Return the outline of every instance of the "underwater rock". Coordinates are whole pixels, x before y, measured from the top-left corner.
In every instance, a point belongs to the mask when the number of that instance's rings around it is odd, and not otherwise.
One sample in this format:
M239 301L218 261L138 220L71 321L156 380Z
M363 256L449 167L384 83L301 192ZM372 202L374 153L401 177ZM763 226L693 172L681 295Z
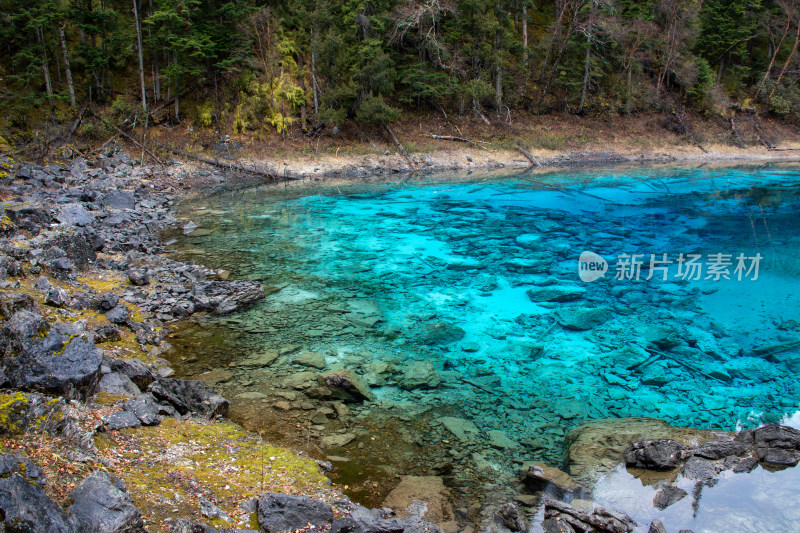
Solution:
M356 435L352 433L344 433L342 434L327 435L322 437L321 442L323 448L336 448L345 446L351 442L356 439Z
M333 520L333 513L329 504L306 496L298 496L280 493L265 493L258 497L257 514L259 525L263 531L271 533L287 533L306 528L310 524L314 526L325 526Z
M441 417L437 419L460 441L466 443L473 442L480 432L476 425L471 421L453 417Z
M533 302L564 302L577 300L584 297L586 289L583 287L572 285L553 285L549 286L541 286L528 289L526 293L529 299Z
M499 449L510 449L519 448L520 444L510 439L506 434L501 431L497 430L491 430L488 432L489 440L489 444L493 447Z
M321 370L325 368L326 364L324 355L316 352L303 352L295 356L293 362L298 365L316 368Z
M516 244L524 248L533 249L537 249L542 242L543 236L536 234L521 234L515 238Z
M667 486L658 491L654 497L653 502L654 507L660 510L663 510L684 498L688 493L682 489L668 484Z
M660 439L656 440L635 442L623 451L623 454L626 466L643 469L658 470L670 470L677 467L683 458L686 447L671 439Z
M518 507L512 503L506 503L500 507L497 513L497 517L499 518L503 525L513 532L525 531L525 525L520 515Z
M549 488L555 489L555 495L561 499L566 495L580 493L584 488L572 479L568 474L556 468L547 466L543 464L532 463L528 468L525 474L525 484L530 488L537 491L547 490Z
M572 307L562 307L556 311L556 320L563 326L569 329L581 331L591 329L600 325L607 321L613 316L611 310L604 308Z
M400 380L400 385L403 389L410 390L423 388L428 389L438 387L442 380L440 374L435 370L432 362L427 361L421 362L414 362L407 365Z
M421 326L419 332L419 339L423 344L432 345L446 345L461 340L465 335L465 331L461 328L445 322L439 321L432 323L428 323Z
M321 375L319 378L323 385L330 389L333 397L347 402L374 401L375 396L371 391L366 383L357 375L351 371L347 370L337 370L337 371Z
M414 516L426 519L440 527L445 531L458 531L454 521L454 513L451 502L451 495L449 489L445 486L442 478L437 476L401 476L401 481L387 496L382 505L395 510L400 518ZM423 506L414 503L421 502Z
M654 346L660 349L669 349L678 346L682 341L678 331L673 328L665 326L646 325L636 329L642 339L649 345Z

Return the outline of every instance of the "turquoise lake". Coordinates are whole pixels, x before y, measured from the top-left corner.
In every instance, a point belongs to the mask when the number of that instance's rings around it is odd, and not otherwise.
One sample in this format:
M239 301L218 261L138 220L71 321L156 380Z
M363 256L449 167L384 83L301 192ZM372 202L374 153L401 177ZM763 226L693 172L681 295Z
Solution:
M532 459L562 466L566 432L588 420L621 417L655 416L677 426L731 430L775 422L793 423L800 403L800 170L790 166L730 169L623 169L386 183L220 189L181 203L179 217L200 227L171 246L178 258L229 270L233 278L262 280L269 296L250 309L225 317L199 317L181 327L173 341L172 361L181 374L207 380L232 401L232 418L272 439L333 460L333 476L365 501L379 501L381 479L398 474L443 474L456 495L457 512L470 512L469 502L512 491L519 467ZM362 377L377 398L371 402L342 405L318 394L318 374L344 368ZM604 263L608 270L595 281L584 280ZM615 491L605 490L602 497L613 503Z

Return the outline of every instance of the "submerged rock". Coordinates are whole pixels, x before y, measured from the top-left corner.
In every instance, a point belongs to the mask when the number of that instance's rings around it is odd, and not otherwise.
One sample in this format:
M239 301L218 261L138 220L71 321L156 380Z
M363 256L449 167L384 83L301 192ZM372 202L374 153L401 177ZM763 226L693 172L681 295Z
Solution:
M425 324L420 328L419 339L423 344L432 345L446 345L462 339L465 335L465 331L460 327L444 322L443 321Z
M408 364L400 380L400 385L403 389L410 390L423 388L428 389L438 387L442 380L440 374L435 370L432 362L427 361L417 362Z
M534 302L566 302L580 299L584 297L586 289L583 287L572 285L553 285L551 286L545 286L535 287L527 290L526 293L529 299Z
M375 396L371 391L366 383L356 374L348 370L340 370L333 372L321 375L320 379L323 385L330 389L332 397L351 402L370 401L374 400Z
M438 525L445 531L457 531L454 519L454 513L450 500L451 496L441 477L435 476L401 476L401 481L389 494L383 502L385 506L396 510L399 517L417 516ZM415 505L415 502L421 502L424 506Z
M591 329L600 325L607 321L613 316L611 310L604 308L572 307L562 307L556 313L556 320L563 326L569 329L582 331Z
M556 468L547 466L543 464L534 463L529 466L525 475L525 484L532 489L538 491L554 490L556 496L562 498L567 495L580 493L584 488L572 479L568 474Z

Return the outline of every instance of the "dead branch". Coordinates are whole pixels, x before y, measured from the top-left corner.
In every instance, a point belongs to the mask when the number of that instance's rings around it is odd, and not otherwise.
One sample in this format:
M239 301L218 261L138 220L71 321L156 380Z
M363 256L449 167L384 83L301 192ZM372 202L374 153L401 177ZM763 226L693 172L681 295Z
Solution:
M740 136L733 117L732 117L728 120L730 120L731 129L733 133L738 145L741 149L742 149L746 148Z
M444 140L467 143L473 146L486 150L487 149L478 143L489 144L485 141L475 141L461 137L446 135L421 134L421 136L439 140Z

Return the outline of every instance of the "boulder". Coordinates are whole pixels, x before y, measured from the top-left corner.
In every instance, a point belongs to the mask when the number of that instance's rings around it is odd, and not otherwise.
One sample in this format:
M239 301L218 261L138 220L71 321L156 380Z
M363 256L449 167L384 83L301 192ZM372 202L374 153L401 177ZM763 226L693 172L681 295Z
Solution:
M368 509L360 505L356 505L354 509L346 516L341 518L335 519L332 524L330 533L404 533L406 530L406 525L402 520L395 518L387 518L383 510L379 509Z
M0 514L3 531L14 532L39 533L76 533L81 530L54 501L49 498L38 484L34 482L21 473L11 471L10 475L0 478Z
M371 391L368 386L358 375L348 370L337 370L337 371L321 375L319 378L323 386L330 389L332 397L348 402L373 401L376 397Z
M36 393L11 392L13 393L0 395L0 404L2 404L2 417L0 417L0 435L18 436L26 432L29 428L33 427L42 432L49 432L58 429L63 419L61 412L64 406L64 400L55 400L51 397Z
M148 393L144 393L125 403L123 410L133 413L138 418L142 425L147 426L151 426L159 424L161 420L160 414L163 408L158 405L152 394Z
M42 488L46 486L46 478L42 470L34 463L27 458L16 454L0 455L0 479L9 477L12 473L16 473L22 476L31 482Z
M122 411L108 415L102 418L103 422L103 429L107 431L117 431L123 429L138 427L142 425L141 421L133 412L126 410L122 410Z
M87 210L84 206L78 203L64 204L59 210L55 218L60 224L75 226L87 226L92 224L95 219L94 215Z
M125 484L119 479L114 476L102 471L95 471L85 478L69 495L73 503L68 507L68 511L81 523L85 531L100 533L136 533L145 531L140 513L127 493Z
M63 257L66 257L73 266L79 270L84 270L93 262L97 259L97 255L88 241L85 236L77 231L60 232L55 238L48 240L46 246L56 247L64 251Z
M135 209L135 198L132 192L121 190L113 190L104 194L101 199L100 202L104 207L114 209Z
M126 376L141 389L146 389L152 382L156 380L156 375L153 370L138 359L111 359L110 363L110 367L113 372L117 372Z
M161 378L151 384L148 389L159 402L165 402L173 406L181 415L190 414L197 415L208 418L227 415L229 404L227 400L201 381L195 380L185 380L173 378Z
M265 493L258 497L257 514L259 525L264 532L271 533L287 533L306 528L310 524L317 527L328 525L333 519L333 513L331 507L327 503L305 496L298 496L279 493Z
M97 386L97 390L111 394L128 396L133 397L137 396L141 392L137 386L126 376L122 373L112 372L104 375L100 380Z
M685 455L686 447L671 439L657 439L659 440L642 441L631 444L623 453L626 466L635 468L653 470L670 470L678 467Z
M21 390L36 391L73 398L88 398L93 392L98 379L103 352L83 335L76 336L74 328L63 324L58 324L48 331L47 324L41 316L26 310L20 310L8 321L0 333L0 348L6 355L0 365L7 385Z
M106 319L113 324L120 325L124 325L129 324L130 320L130 312L126 305L120 303L113 308L105 312Z
M735 440L743 445L753 447L759 460L762 464L772 468L784 468L797 465L800 460L800 431L791 427L772 424L760 428L747 430L740 432Z

